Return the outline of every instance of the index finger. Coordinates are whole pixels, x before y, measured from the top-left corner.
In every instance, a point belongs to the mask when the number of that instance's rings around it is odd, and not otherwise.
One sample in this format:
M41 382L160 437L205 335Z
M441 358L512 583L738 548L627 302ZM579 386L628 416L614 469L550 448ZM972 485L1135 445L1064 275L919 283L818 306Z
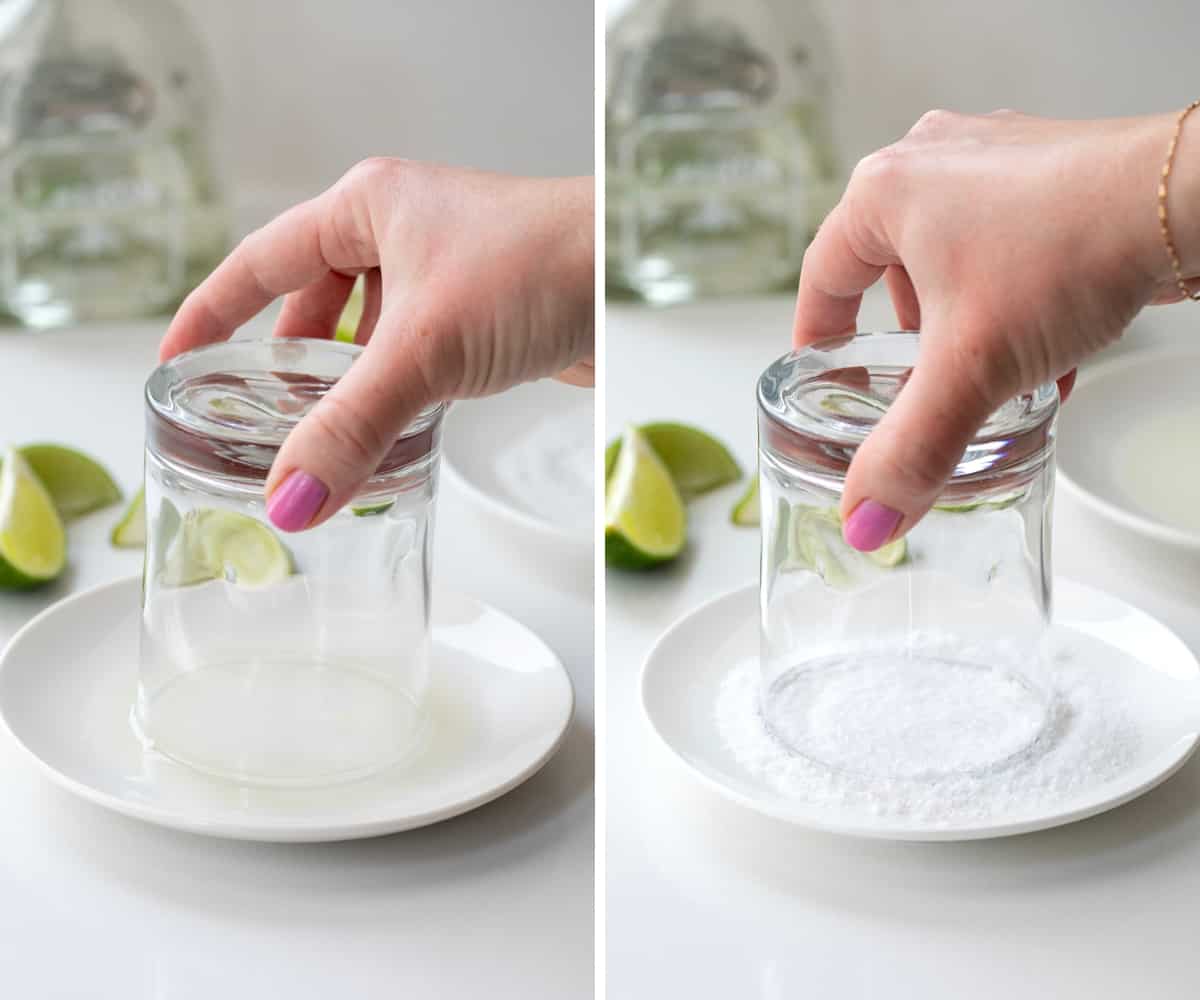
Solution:
M847 224L848 204L843 200L826 217L805 254L800 277L793 329L793 343L796 348L855 332L858 312L864 290L877 281L891 261L875 263L862 259L851 244Z
M371 239L330 239L327 234L339 226L354 226L357 214L344 198L334 198L332 190L293 207L245 238L184 301L173 318L160 346L160 359L164 361L183 351L230 338L235 330L283 294L303 288L333 270L352 273L378 265L378 254Z

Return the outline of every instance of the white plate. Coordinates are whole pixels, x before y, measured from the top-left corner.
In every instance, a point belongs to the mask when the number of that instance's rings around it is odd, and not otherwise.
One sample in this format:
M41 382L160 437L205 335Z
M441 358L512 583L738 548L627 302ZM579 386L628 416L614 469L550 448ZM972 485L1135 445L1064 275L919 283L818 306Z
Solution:
M500 796L537 772L559 747L572 713L573 695L569 677L555 654L524 626L470 597L440 590L435 594L431 736L419 756L396 768L354 783L312 790L251 788L206 777L143 750L130 727L129 712L136 681L141 580L136 576L79 593L47 609L18 632L0 658L0 720L51 780L92 802L151 823L214 836L246 840L312 842L371 837L424 826L468 811Z
M1138 352L1094 367L1083 373L1068 403L1061 409L1056 452L1060 483L1100 515L1120 525L1169 544L1200 551L1200 464L1194 460L1200 444L1200 350Z
M845 835L898 840L964 840L1013 835L1056 826L1091 816L1131 800L1168 778L1188 759L1200 739L1200 666L1185 644L1157 620L1113 597L1071 581L1056 581L1056 627L1074 630L1137 658L1138 677L1169 684L1179 710L1168 709L1143 725L1144 746L1130 767L1107 782L1083 790L1052 807L1012 815L994 816L985 822L946 826L878 817L847 808L820 808L780 793L768 780L744 767L724 744L714 709L723 680L738 665L758 654L758 586L742 588L701 606L668 629L649 654L641 679L642 706L652 728L669 750L695 776L727 798L757 812L807 828Z
M447 476L487 515L552 541L565 541L582 550L592 551L594 476L594 397L592 391L544 379L487 398L454 403L447 415L443 432L442 453Z

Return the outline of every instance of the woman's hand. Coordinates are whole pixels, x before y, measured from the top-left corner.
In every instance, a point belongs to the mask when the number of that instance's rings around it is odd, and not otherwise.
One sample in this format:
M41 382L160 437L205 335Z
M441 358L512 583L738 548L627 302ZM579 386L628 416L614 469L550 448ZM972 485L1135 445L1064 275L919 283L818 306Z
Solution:
M361 162L325 193L290 210L246 238L182 304L161 343L161 359L226 338L278 296L288 294L275 330L276 336L330 338L357 276L365 273L365 304L355 340L367 346L362 358L294 429L277 456L266 483L269 517L277 527L291 532L322 522L347 503L376 468L400 432L422 408L436 401L487 395L539 377L554 376L577 385L593 384L593 179L526 179L382 158Z
M845 539L858 549L872 550L909 530L932 506L977 428L1006 399L1053 378L1067 391L1077 363L1115 340L1144 304L1179 298L1159 229L1155 195L1176 115L1104 121L1052 121L1006 111L976 117L937 111L925 115L904 139L863 159L804 257L793 337L798 347L854 331L862 292L884 274L901 328L922 330L919 360L906 388L859 450L848 473L842 504ZM1169 217L1187 274L1200 274L1200 118L1185 125L1171 181Z

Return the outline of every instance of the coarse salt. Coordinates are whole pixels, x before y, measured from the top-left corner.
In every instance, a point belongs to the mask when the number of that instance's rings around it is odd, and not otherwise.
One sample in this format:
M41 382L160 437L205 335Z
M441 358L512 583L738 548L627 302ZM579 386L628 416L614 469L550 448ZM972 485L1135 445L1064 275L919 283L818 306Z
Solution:
M1056 804L1119 775L1138 758L1140 730L1130 711L1129 683L1118 670L1096 669L1087 659L1063 652L1045 662L1034 684L1004 645L981 647L943 636L920 636L899 649L867 644L856 655L846 650L805 661L809 671L793 671L775 684L765 720L761 706L761 673L757 657L738 663L723 680L716 703L717 722L723 741L739 763L784 796L818 808L833 808L883 819L947 827L1030 813Z

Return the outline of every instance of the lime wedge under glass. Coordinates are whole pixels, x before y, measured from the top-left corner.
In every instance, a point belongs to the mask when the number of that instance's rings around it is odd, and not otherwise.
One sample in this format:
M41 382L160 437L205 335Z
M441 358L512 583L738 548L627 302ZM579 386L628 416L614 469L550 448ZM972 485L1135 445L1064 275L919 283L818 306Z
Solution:
M606 485L605 528L606 562L620 568L648 568L673 559L683 550L686 534L686 515L682 498L665 464L643 434L631 425L621 438L621 447Z
M246 588L261 588L283 580L292 573L291 555L270 528L250 516L219 509L200 509L185 513L174 532L163 559L162 582L172 586L183 586L214 579L222 579Z
M294 570L290 553L271 529L252 517L232 511L210 508L189 511L181 517L173 505L164 498L160 506L156 534L163 550L153 562L162 566L162 583L172 586L184 586L221 578L247 588L264 587L288 577ZM147 541L144 488L137 495L112 533L112 543L119 547L142 547Z
M791 521L789 560L792 564L815 572L831 585L848 584L853 578L852 570L858 560L864 559L881 568L889 569L901 565L908 557L907 539L901 538L870 552L860 552L847 545L842 535L842 521L838 508L808 508L795 506L787 515Z
M0 588L25 589L49 582L60 575L66 564L66 536L62 521L50 495L18 450L10 449L3 455L3 466L0 470Z

